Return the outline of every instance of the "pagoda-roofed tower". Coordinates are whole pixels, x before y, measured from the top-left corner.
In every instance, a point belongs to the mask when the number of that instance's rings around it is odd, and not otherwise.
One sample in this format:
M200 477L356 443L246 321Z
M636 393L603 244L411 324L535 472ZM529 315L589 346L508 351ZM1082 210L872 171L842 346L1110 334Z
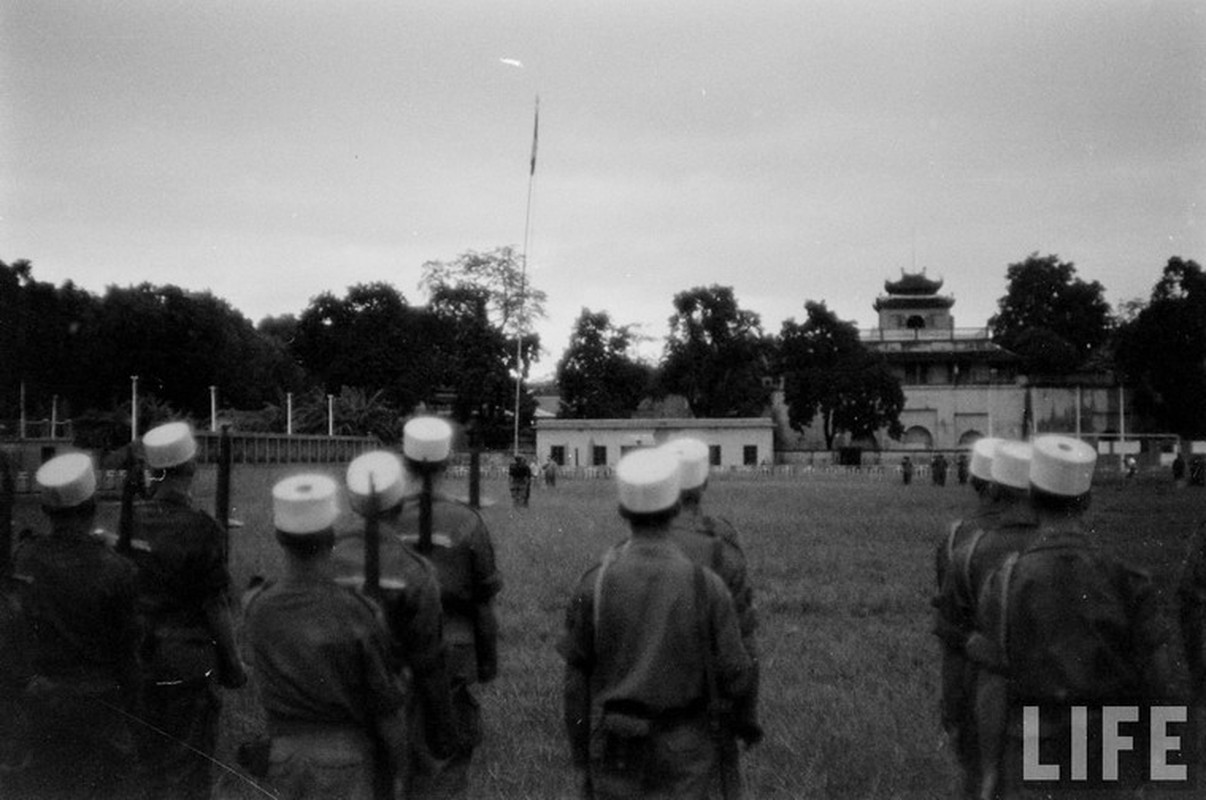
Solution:
M934 280L927 277L924 267L920 273L907 273L902 268L900 280L884 282L884 288L887 294L877 298L873 306L879 316L879 326L881 330L950 330L954 328L954 321L949 309L954 305L954 297L937 294L943 284L942 279Z

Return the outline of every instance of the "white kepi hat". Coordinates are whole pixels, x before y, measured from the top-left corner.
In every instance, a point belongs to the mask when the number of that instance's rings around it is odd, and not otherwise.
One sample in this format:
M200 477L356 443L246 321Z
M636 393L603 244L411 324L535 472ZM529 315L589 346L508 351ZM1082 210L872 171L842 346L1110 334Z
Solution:
M1076 438L1060 435L1042 435L1033 440L1033 452L1029 480L1034 487L1052 494L1070 497L1077 497L1088 492L1091 486L1097 454L1093 447Z
M363 454L352 461L347 470L346 480L350 504L353 511L362 514L368 510L370 489L376 493L378 502L377 511L384 511L394 507L401 501L405 493L406 487L404 472L401 461L394 453L381 450Z
M61 509L72 508L80 505L92 498L97 486L96 475L91 458L87 454L78 452L61 455L51 459L42 465L36 472L35 480L40 490L40 501L43 507Z
M681 489L680 464L678 457L662 448L647 448L633 451L621 458L616 469L616 475L620 507L631 513L654 513L669 510L678 504Z
M1018 441L1003 441L996 447L991 466L991 480L999 485L1024 490L1029 489L1030 475L1033 449L1031 444Z
M180 465L192 459L196 455L197 445L190 426L187 422L173 422L154 427L143 436L143 445L148 466L153 469L165 469Z
M680 468L681 490L686 491L698 488L705 484L709 475L709 453L707 445L698 439L687 437L670 440L663 446L680 460Z
M274 528L284 533L299 535L315 534L330 528L338 517L337 488L336 482L326 475L314 474L303 474L287 478L277 483L273 489Z
M445 420L435 417L426 416L412 419L405 424L403 434L403 453L406 458L419 463L437 463L445 461L450 456L452 433L452 428Z
M993 481L992 472L993 459L997 448L1004 440L997 437L982 437L973 444L969 470L972 476L985 481Z

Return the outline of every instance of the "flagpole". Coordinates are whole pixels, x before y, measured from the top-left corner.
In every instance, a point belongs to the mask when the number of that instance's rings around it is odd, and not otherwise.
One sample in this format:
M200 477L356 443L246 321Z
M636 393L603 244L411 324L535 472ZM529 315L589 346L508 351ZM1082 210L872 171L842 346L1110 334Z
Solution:
M524 316L526 297L526 264L529 242L532 197L537 150L539 114L539 95L535 100L534 125L525 217L523 248L520 259L521 273L517 327L516 360L516 387L514 413L513 455L519 456L519 439L521 396L524 376L523 371L522 349L525 320Z

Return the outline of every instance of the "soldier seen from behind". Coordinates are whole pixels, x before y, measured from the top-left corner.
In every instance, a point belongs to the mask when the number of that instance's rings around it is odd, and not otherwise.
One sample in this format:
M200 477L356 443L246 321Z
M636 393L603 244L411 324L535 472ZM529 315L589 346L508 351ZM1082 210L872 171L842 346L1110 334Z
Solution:
M735 789L729 796L736 796L735 787L739 786L736 741L740 740L748 746L760 742L763 734L757 712L759 677L758 649L756 642L757 620L752 589L738 531L728 519L705 514L702 503L710 473L709 449L705 443L697 439L686 437L668 441L664 447L680 460L681 509L671 525L670 537L694 562L714 571L725 582L733 602L743 643L753 665L752 687L727 721L723 767L728 768L724 774Z
M1070 706L1086 706L1089 730L1101 730L1101 705L1140 703L1144 706L1169 702L1173 689L1166 626L1159 613L1154 588L1147 574L1122 562L1098 547L1086 518L1097 451L1078 438L1046 434L1033 440L1029 497L1039 527L1030 545L1019 554L1009 555L983 585L977 607L977 630L968 641L968 650L981 667L976 700L983 796L1009 798L1033 796L1023 780L1023 705L1038 706L1045 714L1037 746L1054 763L1071 764ZM1147 757L1124 762L1119 781L1106 789L1066 782L1044 791L1043 797L1129 796L1146 773Z
M442 482L451 452L452 428L445 420L434 417L416 417L405 424L403 435L403 458L409 486L421 487L417 494L408 494L396 523L397 536L434 564L440 585L445 649L458 747L452 758L442 760L429 742L415 760L411 789L413 797L468 797L468 773L473 751L481 739L480 705L472 690L475 683L493 681L498 671L498 625L493 602L503 583L496 567L493 544L488 529L476 510L442 492Z
M210 759L216 751L221 705L220 687L239 688L248 680L235 640L228 573L225 556L225 532L211 516L195 507L192 488L196 470L197 443L187 422L174 422L153 428L142 438L144 457L152 475L152 499L134 506L129 555L138 567L139 608L145 631L142 652L146 725L139 727L139 743L149 798L210 798L213 781Z
M754 668L742 642L736 614L728 589L714 572L692 562L671 539L670 527L680 508L680 466L677 457L661 448L636 450L623 457L616 469L620 514L630 524L631 539L607 552L601 562L579 579L567 610L565 633L557 648L565 661L564 710L573 763L579 772L583 798L705 798L720 778L722 723L728 709L745 700L752 687Z
M31 675L28 654L27 631L21 611L20 592L23 583L12 572L13 517L15 498L15 471L8 453L0 448L0 797L13 790L8 784L9 776L20 770L25 757L18 741L22 727L22 708L20 696Z
M390 638L379 607L354 588L338 585L332 554L335 538L333 526L339 513L336 482L324 475L298 475L279 482L273 487L273 516L275 535L284 556L284 574L279 580L258 585L245 600L245 628L257 691L271 741L266 778L278 798L340 798L344 800L373 800L378 796L380 774L400 775L406 748L405 694L392 660Z
M131 720L139 718L140 674L138 664L139 625L136 610L136 579L134 566L113 551L104 540L92 534L96 512L96 475L90 456L72 452L47 461L35 474L42 506L50 524L50 533L23 541L16 550L14 569L23 582L22 608L28 631L30 677L19 700L24 724L17 744L23 769L6 777L6 798L126 798L138 796L137 756Z
M969 470L978 499L976 508L967 516L953 523L936 550L935 632L942 646L940 714L942 726L954 751L961 773L960 798L976 798L980 784L979 756L974 710L977 669L965 650L968 638L975 632L976 608L982 583L1010 553L1020 552L1031 542L1037 530L1037 520L1028 503L1030 444L985 437L975 443Z
M1190 695L1193 703L1200 707L1206 700L1206 523L1200 523L1191 537L1188 550L1178 582L1178 616L1190 686Z
M905 486L911 484L915 468L910 456L904 456L901 463L901 470L902 482Z
M346 486L351 509L365 519L362 525L337 535L334 552L337 579L375 597L384 610L396 658L409 689L407 714L410 749L442 759L452 754L457 745L443 637L443 619L438 577L433 565L402 540L399 520L408 488L401 460L396 454L384 451L374 451L355 458L346 471ZM376 544L376 575L370 577L372 555L365 549ZM377 525L376 536L369 536L372 524ZM411 775L401 776L404 785L410 783Z

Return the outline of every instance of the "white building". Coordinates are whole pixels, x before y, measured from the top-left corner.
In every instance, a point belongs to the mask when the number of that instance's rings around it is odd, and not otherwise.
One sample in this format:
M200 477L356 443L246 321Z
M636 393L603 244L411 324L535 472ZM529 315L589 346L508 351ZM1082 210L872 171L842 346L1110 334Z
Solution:
M536 419L536 452L539 460L550 459L559 466L614 467L623 454L635 448L659 445L674 438L691 437L699 439L709 446L711 465L718 468L750 467L774 462L774 421L769 418L718 419Z

